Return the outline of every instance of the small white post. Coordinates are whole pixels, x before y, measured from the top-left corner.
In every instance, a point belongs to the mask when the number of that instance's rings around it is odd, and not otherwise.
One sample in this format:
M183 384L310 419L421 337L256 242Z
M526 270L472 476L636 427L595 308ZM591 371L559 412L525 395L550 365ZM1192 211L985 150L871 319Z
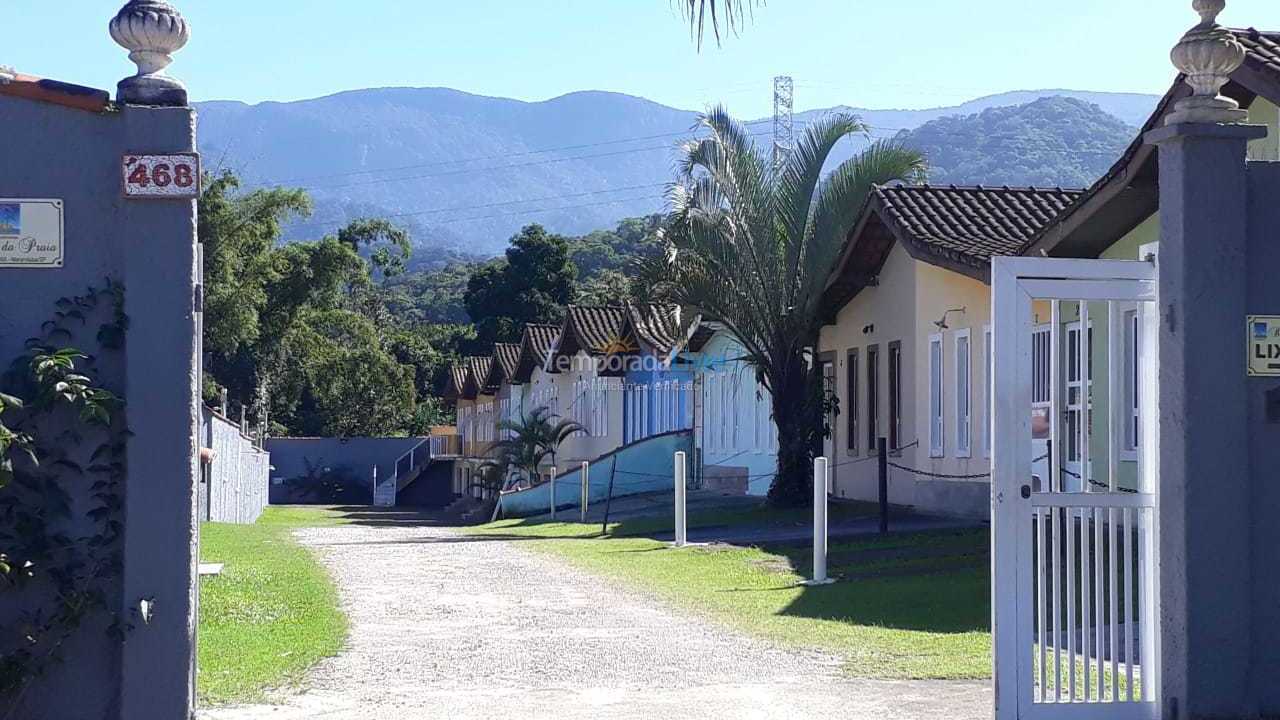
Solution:
M589 462L584 460L581 464L581 487L580 510L580 519L585 524L587 515L589 503Z
M556 482L557 470L555 466L550 467L550 486L549 490L550 494L550 517L553 522L556 518Z
M674 543L676 547L685 547L687 540L686 491L687 487L686 478L686 452L680 451L675 453L674 459L675 533Z
M827 576L827 537L828 533L827 512L828 488L828 458L819 457L814 460L813 496L814 508L813 577L806 585L824 585L832 582Z

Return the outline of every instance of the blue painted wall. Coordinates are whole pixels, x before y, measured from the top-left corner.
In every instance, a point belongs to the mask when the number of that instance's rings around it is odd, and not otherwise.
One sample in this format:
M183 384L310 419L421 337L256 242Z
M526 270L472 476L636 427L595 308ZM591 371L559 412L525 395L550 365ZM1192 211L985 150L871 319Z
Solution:
M96 323L77 333L71 344L102 357L95 370L103 385L125 397L129 437L124 495L123 571L107 604L135 625L124 644L108 639L104 627L110 618L96 614L64 644L66 662L32 683L9 718L184 718L193 689L188 660L193 649L196 515L199 436L195 297L197 249L195 203L189 200L127 200L122 197L121 161L125 152L184 153L196 148L192 109L122 106L108 112L95 112L5 95L0 102L0 198L61 199L64 203L65 266L55 269L0 269L0 368L24 351L24 339L37 335L61 296L83 294L88 286L103 288L105 277L123 283L129 325L124 353L97 353ZM68 477L65 483L78 514L93 500L83 479ZM15 615L22 610L16 596L0 604L0 628L16 628ZM148 624L136 622L138 602L151 597L159 610ZM0 698L0 717L11 711Z
M424 438L272 438L266 443L272 464L270 494L270 504L367 504L372 502L372 471L377 466L378 478L388 478L393 473L395 461ZM289 481L308 476L309 468L320 471L328 468L336 474L349 475L349 482L343 482L341 492L319 494Z
M611 479L613 497L618 497L673 489L674 457L676 452L683 451L692 456L692 431L659 435L622 448L591 464L588 473L588 494L590 506L605 501L609 495ZM550 509L551 483L544 483L532 488L503 494L500 503L502 517L523 517L547 513ZM577 508L580 504L582 478L580 467L558 476L555 481L556 504L558 508Z

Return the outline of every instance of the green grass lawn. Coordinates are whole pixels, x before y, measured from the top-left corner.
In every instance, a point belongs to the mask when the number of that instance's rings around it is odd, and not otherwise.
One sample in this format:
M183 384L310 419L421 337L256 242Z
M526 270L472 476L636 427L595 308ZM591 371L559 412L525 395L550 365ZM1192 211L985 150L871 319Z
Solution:
M217 704L258 700L266 689L296 684L312 664L337 652L346 637L347 621L340 611L334 586L318 561L290 537L291 529L343 523L342 513L318 508L267 508L256 525L201 524L201 560L226 563L221 576L201 578L198 650L198 692L202 703Z
M600 526L508 520L472 528L472 532L514 539L534 539L521 545L557 555L584 569L619 580L639 590L732 627L785 644L831 651L844 657L847 674L860 677L898 679L982 679L990 677L991 659L988 535L985 530L899 535L829 545L829 574L841 580L833 585L809 588L797 584L811 573L811 548L804 546L747 548L719 545L674 550L661 542L625 533L670 528L670 521L632 522L611 528L620 535L600 537ZM726 518L690 516L690 526L720 524Z

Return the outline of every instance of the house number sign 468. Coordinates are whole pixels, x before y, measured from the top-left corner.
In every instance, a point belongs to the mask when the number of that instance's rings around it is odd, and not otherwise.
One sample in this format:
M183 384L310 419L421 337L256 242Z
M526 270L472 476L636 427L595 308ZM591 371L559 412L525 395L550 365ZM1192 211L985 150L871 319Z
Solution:
M191 199L199 197L200 175L199 155L192 153L162 155L127 155L123 157L122 168L125 196L136 198Z

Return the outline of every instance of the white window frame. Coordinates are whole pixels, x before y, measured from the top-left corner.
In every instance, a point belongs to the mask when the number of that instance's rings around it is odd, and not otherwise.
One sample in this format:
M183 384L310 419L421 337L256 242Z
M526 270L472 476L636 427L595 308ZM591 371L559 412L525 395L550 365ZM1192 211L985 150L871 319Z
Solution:
M931 458L942 458L945 452L945 434L944 409L945 405L944 376L944 351L942 334L933 334L928 336L929 362L929 453Z
M983 455L984 458L991 458L993 443L992 411L994 386L993 369L994 350L992 325L988 324L983 327L984 343L983 365L984 391L981 419Z
M972 428L973 407L972 378L972 342L970 329L964 328L955 331L953 337L955 400L953 404L954 421L955 454L956 458L970 458L972 454L973 437Z
M1124 304L1119 310L1122 319L1123 365L1122 397L1123 407L1114 415L1124 422L1124 426L1120 448L1119 459L1123 461L1137 462L1141 444L1141 399L1139 393L1138 363L1141 345L1141 322L1136 304Z

